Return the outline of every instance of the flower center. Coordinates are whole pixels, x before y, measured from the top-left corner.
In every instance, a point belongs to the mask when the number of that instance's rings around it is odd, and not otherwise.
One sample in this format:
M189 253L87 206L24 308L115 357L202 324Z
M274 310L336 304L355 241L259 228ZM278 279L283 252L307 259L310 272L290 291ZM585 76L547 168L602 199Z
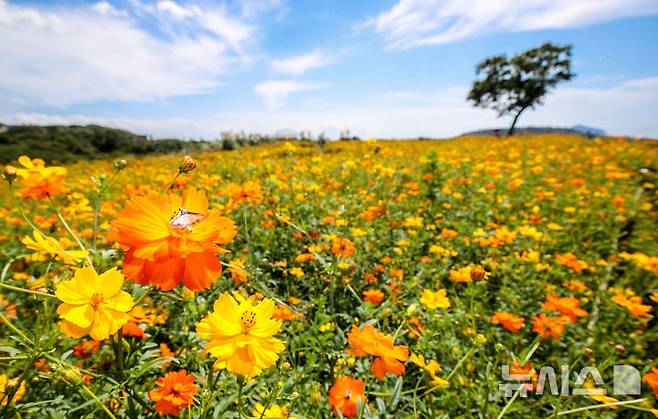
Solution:
M103 295L99 293L94 293L96 294L93 294L90 300L90 302L91 306L95 309L101 304L104 302Z
M345 393L345 399L350 399L352 394L351 389L348 389Z
M253 311L247 310L242 313L240 317L240 321L243 332L243 333L247 333L255 326L256 322L255 317L256 319L256 315Z

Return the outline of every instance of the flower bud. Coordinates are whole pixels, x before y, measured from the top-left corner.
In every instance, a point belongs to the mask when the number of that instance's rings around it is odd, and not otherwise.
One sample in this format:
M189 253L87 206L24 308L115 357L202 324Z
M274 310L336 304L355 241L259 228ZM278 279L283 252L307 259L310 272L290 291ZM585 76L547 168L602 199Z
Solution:
M614 347L614 348L618 353L623 354L626 352L625 347L621 344L616 344Z
M486 271L481 266L477 265L471 268L470 272L470 276L472 280L479 280L484 279L486 275Z
M13 168L8 166L3 173L3 178L10 184L16 179L17 175L16 169Z
M82 375L79 369L75 367L71 367L63 370L61 374L61 378L67 383L73 386L77 386L81 384L83 380Z
M127 166L127 161L123 159L119 159L114 161L114 165L115 169L119 171L123 169Z
M190 156L186 155L180 160L178 168L180 173L187 173L195 169L197 165L195 160Z
M593 354L593 350L591 348L587 347L582 350L582 351L584 355L588 356L592 356Z

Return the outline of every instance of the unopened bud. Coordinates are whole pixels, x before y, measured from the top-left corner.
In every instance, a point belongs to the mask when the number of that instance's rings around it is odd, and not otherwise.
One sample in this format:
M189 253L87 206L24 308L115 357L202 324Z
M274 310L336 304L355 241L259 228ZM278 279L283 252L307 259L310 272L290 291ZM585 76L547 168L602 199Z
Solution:
M183 157L179 163L179 172L183 173L187 173L195 169L197 165L196 162L191 156L188 155Z
M128 165L127 161L123 159L119 159L114 161L114 165L115 169L119 171L123 169Z
M616 344L614 347L614 348L618 353L623 354L626 352L625 347L621 344Z
M61 378L67 383L73 386L77 386L81 384L83 380L82 375L79 369L75 367L69 367L71 368L64 369L61 374Z
M3 173L3 178L10 184L16 179L17 175L16 169L15 169L11 167L7 167Z
M481 266L477 265L472 267L470 271L470 275L471 279L476 280L480 280L486 277L486 271Z
M584 355L588 356L592 356L593 354L593 350L591 348L587 347L582 350L582 351Z

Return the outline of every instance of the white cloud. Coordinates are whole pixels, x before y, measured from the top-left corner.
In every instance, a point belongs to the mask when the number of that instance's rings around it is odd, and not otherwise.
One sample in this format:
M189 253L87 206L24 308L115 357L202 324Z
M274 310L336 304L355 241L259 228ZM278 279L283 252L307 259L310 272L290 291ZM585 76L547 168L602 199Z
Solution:
M277 72L295 76L299 76L312 69L326 66L332 64L336 61L336 57L328 55L318 50L316 50L309 53L301 55L289 57L284 59L274 60L271 64L272 69Z
M249 44L255 29L253 24L230 15L221 7L202 9L196 6L181 6L171 1L159 1L156 6L135 2L132 9L119 10L105 1L86 7L41 9L35 6L18 6L0 0L0 54L2 61L0 68L0 91L4 97L16 96L29 99L38 104L60 106L104 100L127 101L149 101L174 96L200 93L219 86L220 77L238 64L246 61L244 50ZM145 24L156 27L156 31L145 29Z
M658 3L654 0L399 0L395 6L365 23L386 38L388 48L408 48L420 46L447 43L488 33L573 27L633 16L649 15L658 13Z
M121 11L115 8L113 5L106 1L103 1L93 4L91 9L98 13L103 15L114 16L125 16L127 15L125 11Z
M289 127L297 131L308 130L317 134L323 131L334 138L342 130L348 129L364 138L371 137L385 138L446 137L481 128L506 127L512 118L497 119L494 111L473 108L464 101L468 87L456 86L436 92L396 92L377 95L371 106L334 109L282 109L266 111L229 112L197 119L191 118L159 118L101 117L86 115L58 115L0 113L0 121L7 123L35 123L84 124L93 123L129 129L139 133L161 137L200 138L216 138L221 131L229 130L250 132L273 133ZM655 111L658 107L658 76L649 78L626 81L609 88L591 88L575 87L559 89L547 97L545 105L523 115L518 126L551 126L566 127L582 124L606 130L608 134L634 135L658 138L658 121L655 117Z
M180 20L188 18L194 16L196 13L195 8L189 8L181 6L175 2L168 0L164 0L157 3L156 7L158 11L170 14L174 18Z
M300 92L316 90L323 86L320 84L291 80L270 80L257 84L254 88L254 92L260 96L268 109L277 109L284 105L290 95L290 94Z

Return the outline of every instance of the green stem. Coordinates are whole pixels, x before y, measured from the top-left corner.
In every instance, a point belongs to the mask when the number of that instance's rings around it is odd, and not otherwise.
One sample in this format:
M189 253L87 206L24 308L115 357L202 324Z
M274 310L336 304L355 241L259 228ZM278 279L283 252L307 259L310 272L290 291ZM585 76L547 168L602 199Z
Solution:
M613 406L621 406L639 403L643 402L647 400L646 398L637 399L628 401L620 401L608 403L582 407L570 410L558 412L556 416L560 416L583 411L590 410L605 408Z
M509 409L513 403L519 396L521 389L521 385L516 391L513 396L504 407L501 411L497 418L497 419L501 419L506 413ZM539 337L536 337L533 345L525 356L521 365L525 365L530 359L535 352L539 348L540 342Z
M117 419L116 418L113 414L107 407L86 385L82 384L81 383L81 388L83 392L93 399L99 406L108 416L109 417L113 419Z
M116 178L122 169L116 169L114 174L107 182L103 182L98 190L94 205L94 219L92 241L92 249L96 250L97 243L98 223L99 218L100 206L105 197L105 193L109 187Z
M23 219L35 230L40 231L31 221L27 216L22 206L15 196L13 189L13 185L9 182L9 189L12 200L15 206L19 211Z
M73 238L76 242L82 251L85 252L87 262L93 270L94 266L87 249L71 228L59 210L54 204L51 198L49 196L48 198L51 207L55 212L58 218L68 232Z
M167 191L170 191L173 187L174 186L176 181L181 174L182 172L179 170L172 180L170 182L167 187Z
M147 289L135 302L133 306L133 307L137 307L155 288L155 285L150 285Z
M40 296L52 298L57 298L55 295L38 291L30 290L18 287L13 286L3 283L0 282L0 287L8 289L13 291L25 293Z
M237 403L239 418L242 418L242 407L241 400L242 392L244 385L243 379L242 377L238 377L238 382L239 388L236 401L237 401Z

